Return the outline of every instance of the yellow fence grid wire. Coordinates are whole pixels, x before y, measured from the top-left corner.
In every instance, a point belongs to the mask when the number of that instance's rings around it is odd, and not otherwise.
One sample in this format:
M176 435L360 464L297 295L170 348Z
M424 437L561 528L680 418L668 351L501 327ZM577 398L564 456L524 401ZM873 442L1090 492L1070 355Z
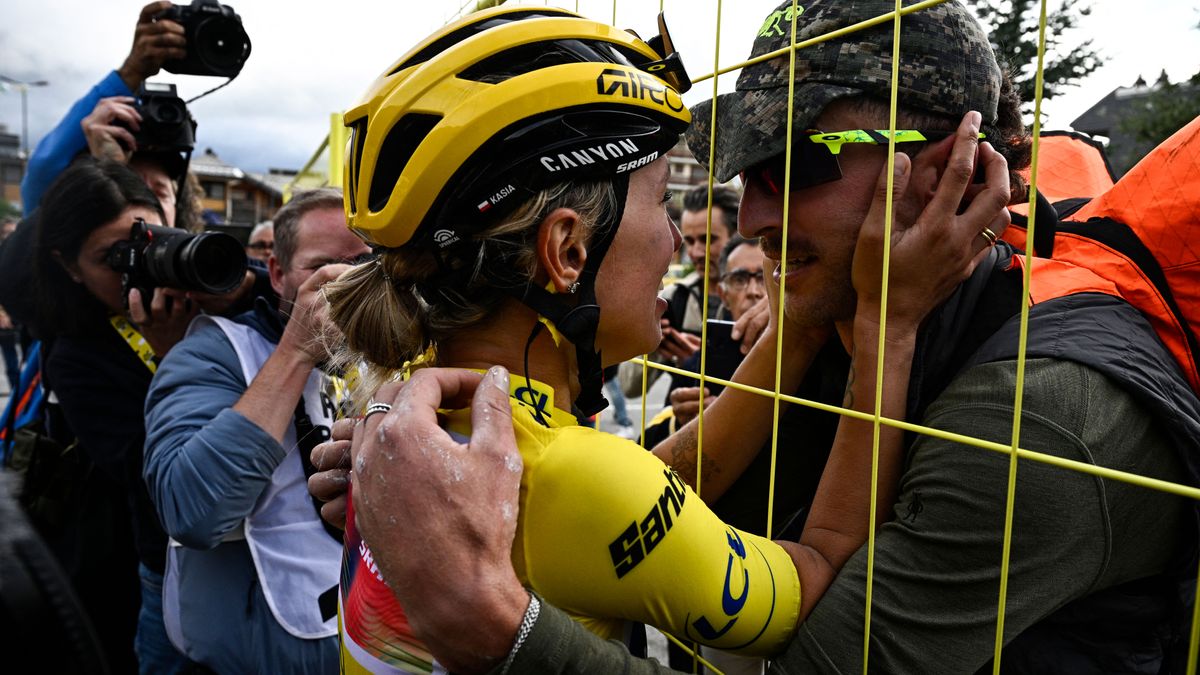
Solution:
M1200 501L1200 489L1189 486L1020 448L1020 438L1029 310L1028 302L1022 306L1011 441L1007 445L882 416L881 411L892 213L897 95L896 86L904 16L936 6L947 0L926 0L905 6L896 0L894 10L865 21L803 41L796 42L797 0L792 0L791 46L723 67L719 66L723 1L717 0L712 72L691 79L697 84L711 79L713 100L708 162L706 239L711 241L714 155L716 144L718 79L722 76L787 54L789 61L789 96L784 186L790 184L792 165L792 107L796 51L861 30L891 22L893 27L892 92L889 104L889 150L881 308L875 403L873 415L782 393L782 368L777 358L773 391L707 375L707 323L702 326L700 373L657 362L646 356L633 360L642 367L642 446L645 442L647 381L651 369L698 380L701 388L711 383L767 397L774 400L773 421L778 429L781 403L792 403L873 423L871 514L876 514L880 433L881 425L1007 455L1009 462L1004 531L998 597L993 669L1000 673L1006 609L1018 462L1031 461ZM1036 190L1046 42L1047 1L1039 3L1038 42L1027 240L1033 241L1036 223ZM292 184L285 189L286 198L306 174L311 181L313 168L327 149L329 165L327 184L340 186L346 139L339 112L331 115L331 131ZM876 528L872 516L867 544L866 604L863 631L863 673L868 672ZM783 348L783 315L787 257L788 199L783 199L783 229L778 304L775 309L780 328L775 336L777 353ZM1193 612L1187 673L1195 675L1200 641L1200 583ZM772 432L767 531L772 531L776 458L778 450L778 434ZM449 21L468 13L503 4L504 0L469 0L459 5ZM700 493L705 411L701 396L695 486ZM1023 286L1025 297L1029 297L1034 258L1025 255ZM706 255L704 274L704 299L709 299L708 266L712 263ZM611 22L616 24L618 2L612 1ZM706 668L719 673L710 663L697 657ZM579 0L572 0L572 9L579 12ZM542 0L542 4L566 5ZM657 3L661 12L666 1Z

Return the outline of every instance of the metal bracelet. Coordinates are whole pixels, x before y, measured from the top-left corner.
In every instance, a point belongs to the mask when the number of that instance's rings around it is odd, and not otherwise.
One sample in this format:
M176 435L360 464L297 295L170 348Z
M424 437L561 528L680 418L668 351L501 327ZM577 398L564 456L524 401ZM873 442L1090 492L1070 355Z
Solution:
M540 614L540 602L536 596L530 591L530 602L525 612L512 648L509 653L500 672L503 675L507 674L519 650L530 634Z

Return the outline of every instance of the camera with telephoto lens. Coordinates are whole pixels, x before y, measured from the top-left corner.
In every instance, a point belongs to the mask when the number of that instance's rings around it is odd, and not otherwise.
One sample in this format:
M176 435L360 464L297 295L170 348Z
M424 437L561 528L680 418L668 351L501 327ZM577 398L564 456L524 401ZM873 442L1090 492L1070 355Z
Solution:
M251 42L242 25L241 17L230 6L221 4L218 0L194 0L189 6L173 5L157 15L155 19L166 19L181 24L185 30L186 48L186 58L164 62L163 68L170 73L234 78L239 74L251 52Z
M162 287L215 294L225 294L235 289L243 281L247 268L247 262L242 245L232 236L222 233L210 232L195 234L179 229L147 224L142 218L136 218L132 226L129 239L117 242L108 251L106 263L114 270L123 273L122 282L126 297L130 289L139 288L147 310L155 288Z

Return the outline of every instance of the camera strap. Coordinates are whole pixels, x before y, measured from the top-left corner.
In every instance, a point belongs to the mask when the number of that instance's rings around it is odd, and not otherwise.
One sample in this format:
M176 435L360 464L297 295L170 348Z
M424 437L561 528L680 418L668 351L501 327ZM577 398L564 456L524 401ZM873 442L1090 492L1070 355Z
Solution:
M145 366L149 369L152 374L156 372L158 362L158 358L153 349L134 325L121 315L113 315L110 319L110 323L116 331L126 342Z
M318 445L328 439L327 433L318 432L306 410L305 400L302 394L296 406L294 417L294 426L299 457L305 478L309 479L317 472L311 461L311 453ZM317 513L317 519L329 535L340 545L343 541L343 532L330 524L320 517L322 502L314 496L309 495Z
M224 82L186 101L185 104L190 104L197 100L206 96L230 84L235 78L236 77L231 77Z

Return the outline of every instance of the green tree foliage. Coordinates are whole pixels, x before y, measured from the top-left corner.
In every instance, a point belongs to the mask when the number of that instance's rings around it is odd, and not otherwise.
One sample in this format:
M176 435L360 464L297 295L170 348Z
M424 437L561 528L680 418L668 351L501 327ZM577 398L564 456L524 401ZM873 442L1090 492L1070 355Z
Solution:
M1032 113L1035 90L1040 9L1040 0L968 0L967 5L971 6L989 32L991 43L1002 66L1009 69L1020 92L1022 100L1027 102L1027 111ZM1091 7L1087 0L1059 0L1048 5L1046 32L1046 54L1044 60L1043 99L1049 99L1062 92L1064 87L1074 84L1097 69L1106 60L1089 39L1078 40L1071 37L1080 17L1090 15Z
M1140 141L1156 146L1195 118L1200 111L1200 71L1193 75L1189 80L1171 84L1164 72L1158 81L1156 88L1146 100L1145 108L1120 121L1121 129L1130 134Z

